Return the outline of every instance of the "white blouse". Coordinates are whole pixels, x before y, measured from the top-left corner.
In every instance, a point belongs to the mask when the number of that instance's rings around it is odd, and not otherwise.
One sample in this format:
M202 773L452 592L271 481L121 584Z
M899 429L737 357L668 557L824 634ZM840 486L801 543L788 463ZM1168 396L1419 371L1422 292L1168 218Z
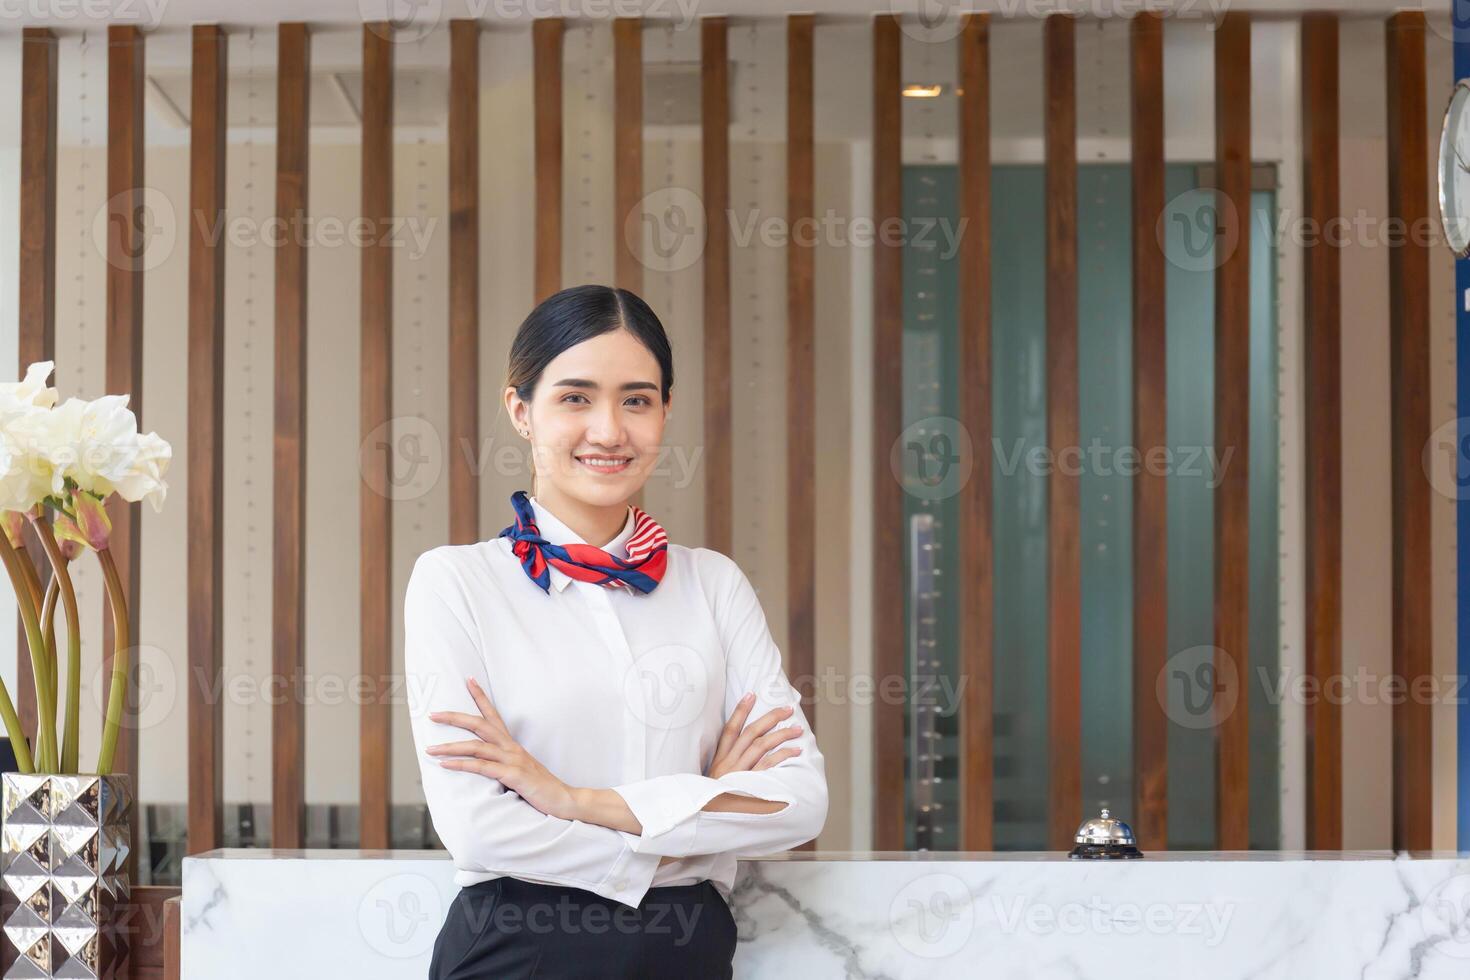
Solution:
M552 566L549 594L528 578L505 537L465 545L436 547L418 557L406 590L404 617L408 701L424 791L434 827L456 864L455 881L460 887L505 875L535 882L569 884L636 907L650 887L711 880L728 900L739 857L779 852L817 837L829 806L824 762L753 588L735 561L715 551L669 544L667 570L650 594L576 581ZM641 835L546 815L491 777L443 768L427 747L468 737L463 729L428 720L429 711L447 710L479 714L464 680L476 677L517 741L556 776L572 786L615 789L643 826ZM801 752L765 770L732 772L714 780L704 776L725 721L746 691L756 694L747 725L779 705L795 709L779 726L800 725L804 732L777 747L800 746ZM704 812L701 807L725 791L788 804L771 814ZM537 526L549 543L585 542L532 497ZM603 549L622 558L634 526L631 509L624 530ZM663 855L679 858L660 867Z

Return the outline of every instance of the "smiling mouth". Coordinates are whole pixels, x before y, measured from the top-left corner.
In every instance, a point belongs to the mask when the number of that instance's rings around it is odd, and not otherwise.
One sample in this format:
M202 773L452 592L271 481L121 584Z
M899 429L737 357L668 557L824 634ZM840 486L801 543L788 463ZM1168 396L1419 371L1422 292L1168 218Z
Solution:
M623 472L631 465L631 457L596 454L589 454L574 457L581 465L594 472L601 474L611 474Z

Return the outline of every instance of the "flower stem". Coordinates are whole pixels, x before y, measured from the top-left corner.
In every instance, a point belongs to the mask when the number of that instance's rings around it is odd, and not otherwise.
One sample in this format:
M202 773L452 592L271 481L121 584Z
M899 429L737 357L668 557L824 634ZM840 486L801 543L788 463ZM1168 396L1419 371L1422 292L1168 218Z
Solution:
M52 696L52 711L56 710L58 660L55 621L56 608L60 597L60 588L57 580L54 576L48 581L41 614L41 630L46 643L48 662L51 668L50 689Z
M42 588L36 562L32 560L23 540L16 550L19 563L31 592L32 598L39 612L39 622L42 638L45 644L45 661L48 666L46 690L54 726L56 718L58 691L57 685L58 659L54 619L54 612L47 613L47 609L54 605L56 598L52 593L56 587L54 577L46 584L46 596L42 595ZM54 758L52 763L59 763L59 756L56 756L56 736L53 730L50 734L50 744ZM36 518L31 511L25 515L35 524Z
M38 607L42 601L42 596L39 579L34 562L30 560L25 544L23 543L17 546L15 550L17 557L24 559L20 567L23 572L26 585L34 605Z
M54 772L57 761L55 757L55 723L49 686L51 672L46 660L46 648L37 617L35 597L39 592L38 586L34 590L23 566L29 566L33 575L35 570L29 559L12 547L6 534L0 533L0 558L4 561L12 581L29 646L39 719L35 740L36 766L42 772Z
M35 769L30 750L6 685L0 679L0 719L3 723L15 754L18 772L33 773Z
M10 695L4 681L0 678L0 719L3 723L15 754L18 770L23 773L34 773L34 765L30 749ZM4 539L8 549L9 541L5 533L0 532L0 539Z
M129 622L125 593L110 549L102 548L97 553L105 578L114 625L114 649L111 682L97 770L98 775L110 775L124 706L128 674Z
M48 616L54 607L56 590L60 593L67 620L68 640L68 688L66 698L66 716L59 771L65 773L77 773L79 758L80 684L81 660L81 631L77 599L69 571L69 563L57 542L51 524L43 518L32 518L32 523L52 565L53 579L48 591ZM52 648L50 688L53 720L55 716L58 684L54 631L50 640Z
M55 729L57 702L57 679L58 663L54 622L49 622L43 608L40 626L45 648L45 661L49 668L45 688L37 687L37 696L44 689L48 700L52 722L47 731L50 759L49 771L55 771L58 761ZM42 594L37 565L31 558L23 539L16 548L16 555L34 603L40 609L49 601ZM39 507L24 513L34 524ZM51 591L53 583L48 583L47 592ZM54 603L54 598L48 602Z

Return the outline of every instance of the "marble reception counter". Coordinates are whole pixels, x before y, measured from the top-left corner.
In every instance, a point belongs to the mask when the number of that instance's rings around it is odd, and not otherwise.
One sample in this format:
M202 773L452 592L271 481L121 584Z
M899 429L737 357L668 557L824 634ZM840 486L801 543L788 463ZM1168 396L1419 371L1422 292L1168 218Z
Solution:
M1384 852L1162 852L1131 861L1074 861L1053 853L859 852L794 853L742 861L732 901L740 931L737 977L865 978L953 977L1224 978L1464 978L1470 975L1470 855L1432 853L1397 856ZM223 849L184 859L182 941L184 977L214 980L343 976L366 980L426 977L433 942L456 890L445 852Z

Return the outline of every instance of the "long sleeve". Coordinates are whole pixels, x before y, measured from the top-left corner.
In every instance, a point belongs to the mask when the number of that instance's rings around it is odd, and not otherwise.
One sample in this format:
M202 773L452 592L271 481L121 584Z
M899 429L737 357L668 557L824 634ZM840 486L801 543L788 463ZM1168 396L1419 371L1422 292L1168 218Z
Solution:
M658 856L638 853L614 830L581 821L569 821L544 814L496 780L480 774L446 769L425 752L428 746L472 737L460 728L430 721L429 711L446 710L480 714L464 682L473 675L494 701L496 680L488 675L464 587L455 570L431 551L419 556L407 586L404 611L405 659L412 729L426 799L435 829L460 870L475 873L509 874L526 880L573 885L636 908L650 886L658 865Z
M776 707L792 705L796 710L777 727L800 725L804 732L777 747L799 746L803 751L765 770L729 772L715 780L696 773L668 774L613 787L622 796L642 826L642 834L620 833L638 853L678 857L701 854L732 853L737 857L762 855L789 849L817 837L825 822L829 802L824 760L796 692L783 670L781 652L772 639L757 594L736 562L711 550L703 555L716 563L718 587L713 600L715 619L725 647L727 668L723 718L727 720L746 691L757 696L746 724ZM706 803L725 792L785 803L784 807L767 815L703 810Z

